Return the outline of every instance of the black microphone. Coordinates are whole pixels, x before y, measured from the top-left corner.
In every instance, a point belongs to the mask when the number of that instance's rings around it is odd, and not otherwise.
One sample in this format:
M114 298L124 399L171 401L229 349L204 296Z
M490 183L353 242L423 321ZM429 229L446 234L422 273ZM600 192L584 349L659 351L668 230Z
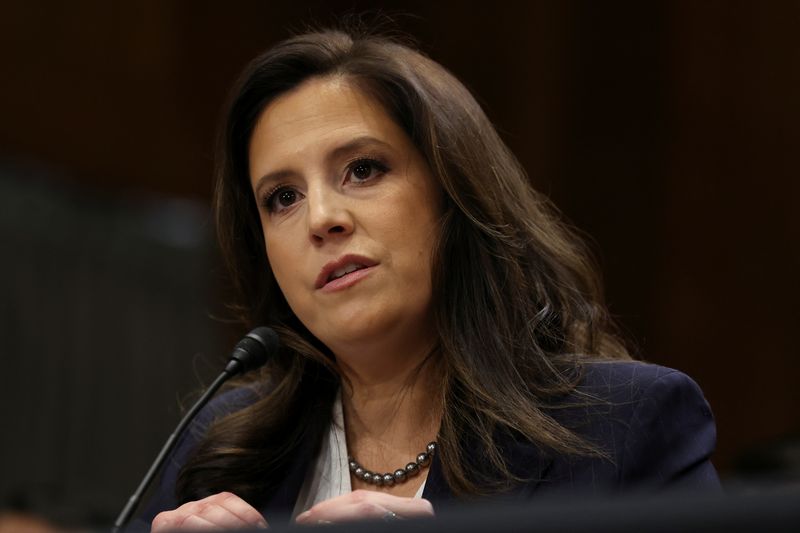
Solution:
M250 332L235 346L228 363L223 373L229 373L229 375L234 375L238 373L245 373L258 368L265 364L269 355L273 354L277 351L279 344L279 339L276 333L270 328L261 326L256 328Z
M267 327L257 327L246 335L235 347L224 370L208 388L201 397L188 411L168 439L139 485L117 518L111 531L117 533L128 522L140 499L149 486L158 471L176 443L177 439L201 409L226 380L237 374L248 372L258 368L265 364L268 358L277 352L279 345L278 335L271 329Z

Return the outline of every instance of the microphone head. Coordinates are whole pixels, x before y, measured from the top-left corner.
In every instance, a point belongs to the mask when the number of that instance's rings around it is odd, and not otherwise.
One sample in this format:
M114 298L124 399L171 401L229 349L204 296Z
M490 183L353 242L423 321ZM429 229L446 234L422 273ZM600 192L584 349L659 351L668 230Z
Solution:
M250 332L238 343L234 349L226 369L230 374L243 373L257 369L265 364L269 357L276 353L279 347L279 339L277 334L270 328L262 326L256 328Z

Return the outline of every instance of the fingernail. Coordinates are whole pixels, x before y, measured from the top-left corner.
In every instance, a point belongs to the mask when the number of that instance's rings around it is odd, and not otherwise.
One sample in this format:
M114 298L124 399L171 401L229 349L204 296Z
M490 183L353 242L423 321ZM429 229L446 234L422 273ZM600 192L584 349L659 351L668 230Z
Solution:
M310 514L310 512L309 511L305 511L296 517L296 521L299 522L301 522L307 520Z

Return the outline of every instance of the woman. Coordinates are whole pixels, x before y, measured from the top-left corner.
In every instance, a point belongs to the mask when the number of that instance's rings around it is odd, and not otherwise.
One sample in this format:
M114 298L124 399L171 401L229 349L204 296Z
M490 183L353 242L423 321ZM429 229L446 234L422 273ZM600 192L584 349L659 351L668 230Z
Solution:
M590 259L577 238L561 223L548 202L531 188L525 174L465 87L439 65L410 48L386 38L330 31L303 35L285 41L252 62L236 86L221 137L215 206L220 242L241 300L237 308L244 326L268 325L280 333L283 349L254 383L231 390L210 406L176 451L151 510L153 529L262 526L288 513L301 523L433 515L433 508L445 501L492 497L523 499L558 490L597 490L677 485L716 487L718 480L709 459L716 438L712 416L696 384L678 371L632 362L614 333Z

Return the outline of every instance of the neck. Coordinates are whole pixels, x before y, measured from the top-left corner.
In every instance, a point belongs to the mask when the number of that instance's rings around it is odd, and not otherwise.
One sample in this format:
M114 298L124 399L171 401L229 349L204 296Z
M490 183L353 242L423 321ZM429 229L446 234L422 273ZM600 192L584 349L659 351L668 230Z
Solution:
M343 376L342 399L348 448L351 454L364 464L378 468L385 465L397 468L404 461L408 462L422 450L427 443L436 439L441 418L441 365L437 356L430 348L414 352L406 353L404 357L391 360L381 357L382 364L352 365L344 361L339 363Z

